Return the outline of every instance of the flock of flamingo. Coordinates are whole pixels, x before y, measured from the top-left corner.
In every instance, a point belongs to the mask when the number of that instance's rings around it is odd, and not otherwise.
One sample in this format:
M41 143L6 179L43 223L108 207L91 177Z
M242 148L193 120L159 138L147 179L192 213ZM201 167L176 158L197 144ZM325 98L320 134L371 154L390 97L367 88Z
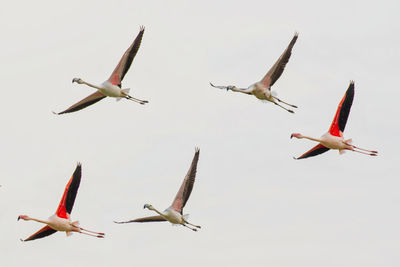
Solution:
M30 241L48 236L58 231L64 231L68 237L74 232L103 239L106 234L85 229L80 226L79 221L71 221L71 214L81 179L82 168L79 162L66 187L56 212L46 220L37 219L24 215L18 216L18 220L32 220L46 225L32 235L21 241ZM372 156L377 156L378 152L374 150L369 150L353 145L351 139L344 139L343 135L354 97L354 81L351 81L349 86L340 102L333 120L327 133L318 138L309 137L298 133L292 133L289 138L308 139L319 143L305 153L294 159L303 159L321 154L331 149L339 150L340 155L348 150ZM85 108L107 97L113 97L119 100L123 98L142 104L148 103L148 101L139 99L129 95L130 88L121 89L121 83L131 65L133 60L139 49L144 33L144 27L142 26L138 35L123 55L121 59L109 78L100 85L95 85L78 78L73 78L72 82L89 86L98 90L65 110L55 114L62 114L75 112ZM137 222L152 222L167 221L173 224L181 225L195 231L202 228L187 221L187 216L183 214L183 209L189 198L194 185L200 152L200 148L196 148L192 162L179 190L171 205L162 212L156 209L151 204L145 204L144 207L157 213L158 215L119 222L113 221L119 224ZM297 107L278 98L275 92L271 91L271 87L280 78L289 59L294 45L299 37L296 32L288 46L272 67L262 79L246 88L238 88L234 86L217 86L210 83L211 87L252 95L263 101L269 101L291 113L295 112L286 106L293 108Z

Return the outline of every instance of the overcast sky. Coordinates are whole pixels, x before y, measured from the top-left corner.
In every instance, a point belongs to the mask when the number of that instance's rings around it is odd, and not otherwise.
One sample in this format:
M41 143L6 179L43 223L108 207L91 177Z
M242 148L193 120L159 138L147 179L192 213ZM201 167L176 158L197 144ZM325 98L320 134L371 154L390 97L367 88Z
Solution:
M400 5L398 1L156 1L40 1L8 1L0 8L2 95L0 102L1 133L0 204L0 253L2 266L113 266L275 266L279 267L348 266L400 266L399 165L399 113ZM95 84L106 80L139 31L141 24L146 28L140 49L123 82L123 87L129 87L133 96L151 102L144 106L125 100L106 99L76 113L57 116L50 111L61 111L93 92L92 88L70 82L76 76ZM64 232L26 243L19 242L44 226L35 222L16 221L19 214L45 219L55 212L65 186L79 160L83 164L83 176L72 215L83 227L107 233L104 240L77 234L67 238ZM350 80L355 80L355 97L345 132L345 138L352 138L355 145L380 151L377 158L350 152L340 155L335 151L300 161L292 160L316 144L308 140L288 139L293 131L318 137L327 131ZM197 233L165 223L116 225L112 221L155 215L150 210L143 210L143 204L149 203L162 211L170 205L190 165L196 145L201 149L195 186L184 211L190 214L190 221L203 227ZM208 83L246 87L262 78L287 46L296 30L300 33L285 71L273 88L283 100L300 106L292 115L270 103L263 103L254 97L212 88Z

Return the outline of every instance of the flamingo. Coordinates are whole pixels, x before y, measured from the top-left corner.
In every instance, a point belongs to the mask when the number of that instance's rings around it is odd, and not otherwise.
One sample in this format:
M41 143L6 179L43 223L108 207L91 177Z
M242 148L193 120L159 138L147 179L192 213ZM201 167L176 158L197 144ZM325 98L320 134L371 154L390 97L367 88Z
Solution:
M24 240L21 239L21 241L29 241L45 237L50 235L58 231L65 231L67 236L72 235L72 232L77 232L83 234L100 238L104 238L104 233L100 233L88 230L83 228L79 226L79 221L71 222L70 216L75 200L78 189L80 184L81 178L81 165L82 164L78 163L76 168L66 187L58 207L56 213L48 218L48 220L44 220L32 218L26 215L20 215L17 220L21 219L27 221L31 220L42 223L47 225L38 231Z
M253 95L259 99L263 101L269 101L291 113L294 113L294 111L283 106L278 103L282 103L294 108L297 108L297 106L288 103L278 98L276 92L271 91L271 87L279 78L283 72L285 67L289 60L291 53L293 47L298 37L297 31L286 49L283 53L267 73L262 79L262 80L251 85L247 88L238 88L232 85L226 86L216 86L210 83L211 86L216 88L229 90L246 94Z
M187 221L187 215L183 215L183 209L188 200L194 185L196 173L200 150L197 147L195 150L195 154L190 167L176 196L171 206L166 209L162 213L149 204L145 204L143 207L154 211L160 215L141 218L136 219L127 221L119 222L113 221L120 224L122 223L141 222L149 222L168 221L175 225L182 225L194 231L202 227L197 225L192 224Z
M372 156L377 156L378 152L361 148L351 144L353 139L344 140L343 134L347 121L352 104L354 96L354 81L351 81L349 86L338 107L334 118L328 132L323 135L320 139L311 137L305 136L299 133L293 133L290 138L294 137L298 139L302 139L303 138L318 142L320 143L299 157L294 159L302 159L315 156L324 153L330 149L334 149L339 150L339 153L342 154L347 150L349 150L360 153Z
M80 78L73 78L72 83L84 84L91 87L97 89L97 91L63 111L58 113L52 112L58 115L68 113L74 112L80 110L97 102L101 100L107 96L111 97L115 97L117 101L123 98L137 102L141 104L149 103L148 101L135 98L129 95L130 88L121 89L121 83L125 75L129 69L131 65L133 60L136 55L141 43L142 38L144 33L144 28L142 25L139 33L133 42L124 54L116 67L112 73L108 80L99 85L94 85L85 81Z

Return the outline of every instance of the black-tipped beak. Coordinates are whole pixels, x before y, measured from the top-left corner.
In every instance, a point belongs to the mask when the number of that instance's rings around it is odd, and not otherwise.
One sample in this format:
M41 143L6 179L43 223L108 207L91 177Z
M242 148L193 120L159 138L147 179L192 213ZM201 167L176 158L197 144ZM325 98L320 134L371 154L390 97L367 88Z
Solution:
M144 205L143 208L144 210L146 207L146 205Z
M75 79L72 79L72 83L76 82L75 81Z
M290 139L294 138L293 137L293 134L291 134Z
M17 221L21 220L20 219L20 216L18 216Z

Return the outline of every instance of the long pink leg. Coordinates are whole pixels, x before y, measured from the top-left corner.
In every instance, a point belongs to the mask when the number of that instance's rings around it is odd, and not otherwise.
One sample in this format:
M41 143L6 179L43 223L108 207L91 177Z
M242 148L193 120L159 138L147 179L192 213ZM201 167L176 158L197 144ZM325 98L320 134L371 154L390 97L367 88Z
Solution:
M102 235L95 235L83 232L79 232L79 233L87 235L94 237L100 238L104 238L104 236Z
M377 156L377 154L375 153L369 153L357 150L352 150L355 152L356 152L368 155L373 156Z
M196 230L198 229L192 228L183 223L182 225L185 227L186 227L194 231L198 231Z
M277 105L282 108L291 113L294 113L294 111L286 108L286 107L283 106L276 102L271 102L274 103L276 105Z
M295 108L299 108L295 105L293 105L281 100L278 98L274 96L272 97L280 102Z
M377 154L375 153L378 153L378 151L374 151L365 149L352 145L352 147L357 149L369 152Z
M187 222L189 221L184 220L185 223L189 225L193 226L197 228L201 228L201 226L195 225L191 223Z
M92 233L99 235L104 235L106 234L92 231L79 227L80 230Z
M125 97L125 98L129 100L131 100L139 103L142 104L148 103L148 101L146 100L142 100L132 97L128 95Z

